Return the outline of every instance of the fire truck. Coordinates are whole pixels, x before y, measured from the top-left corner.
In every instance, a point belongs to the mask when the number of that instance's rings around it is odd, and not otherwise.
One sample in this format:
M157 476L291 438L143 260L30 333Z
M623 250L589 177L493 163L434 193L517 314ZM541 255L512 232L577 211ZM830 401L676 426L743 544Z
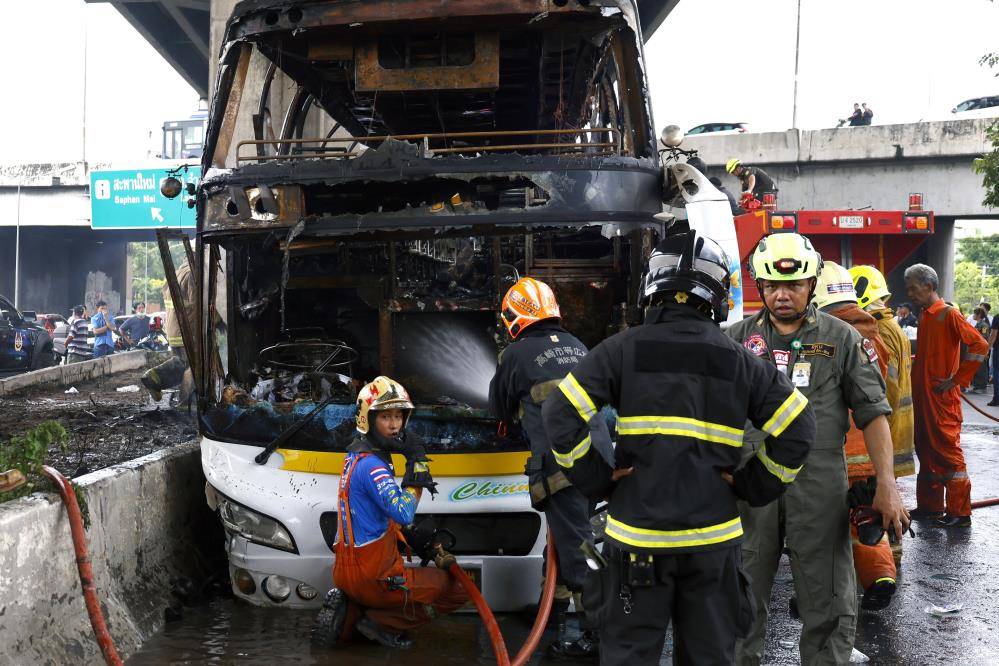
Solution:
M908 258L935 232L934 212L923 210L923 194L913 193L909 195L908 210L778 210L775 196L768 194L760 207L735 217L735 222L742 272L744 314L749 315L759 311L763 307L762 298L748 272L748 258L761 238L772 233L796 232L808 237L824 259L849 267L856 265L871 265L876 267L886 276Z

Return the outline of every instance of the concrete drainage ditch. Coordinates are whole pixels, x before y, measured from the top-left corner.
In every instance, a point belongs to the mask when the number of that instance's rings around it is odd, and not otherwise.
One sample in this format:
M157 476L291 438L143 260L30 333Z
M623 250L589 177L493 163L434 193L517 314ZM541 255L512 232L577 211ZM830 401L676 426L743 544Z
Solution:
M124 659L164 626L164 612L174 601L172 591L177 580L204 580L211 572L207 557L221 551L222 528L206 505L198 442L193 441L73 479L84 491L91 521L87 536L99 598L118 651ZM0 664L103 664L84 606L65 508L56 494L36 494L0 505L0 643Z

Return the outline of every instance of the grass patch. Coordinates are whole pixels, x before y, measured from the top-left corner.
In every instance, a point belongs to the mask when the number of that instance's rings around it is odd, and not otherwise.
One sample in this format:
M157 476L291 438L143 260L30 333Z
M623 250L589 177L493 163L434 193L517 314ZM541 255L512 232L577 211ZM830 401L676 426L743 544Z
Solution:
M0 471L18 469L26 476L27 482L19 487L6 492L0 492L0 502L12 500L39 491L58 493L58 489L52 481L44 475L41 468L45 463L50 449L56 448L65 454L69 437L64 427L56 421L46 421L21 435L15 436L6 442L0 442ZM90 523L89 513L84 496L77 485L69 481L80 507L85 527L89 527Z

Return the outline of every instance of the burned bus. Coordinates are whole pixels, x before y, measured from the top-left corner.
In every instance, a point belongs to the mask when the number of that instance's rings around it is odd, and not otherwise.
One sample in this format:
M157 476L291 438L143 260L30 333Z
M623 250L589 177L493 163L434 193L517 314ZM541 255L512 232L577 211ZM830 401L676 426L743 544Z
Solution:
M664 231L664 174L648 101L640 14L634 0L449 0L281 1L251 0L238 4L225 32L197 194L199 290L192 332L206 490L223 523L234 594L253 603L286 607L317 606L331 584L332 546L337 537L336 482L352 437L357 387L383 373L405 384L418 405L409 425L426 440L440 494L424 498L418 512L457 535L453 551L474 575L494 610L517 609L537 600L546 530L543 515L531 510L524 471L529 446L514 427L504 431L487 411L487 388L507 336L497 313L503 293L518 277L530 275L551 284L560 300L565 327L591 347L635 319L637 282L647 253Z

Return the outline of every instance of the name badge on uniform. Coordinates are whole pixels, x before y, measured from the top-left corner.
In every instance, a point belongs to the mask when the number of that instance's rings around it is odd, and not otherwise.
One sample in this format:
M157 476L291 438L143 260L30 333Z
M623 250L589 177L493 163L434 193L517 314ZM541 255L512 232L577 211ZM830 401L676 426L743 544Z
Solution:
M800 388L807 387L809 386L811 365L809 362L798 362L794 364L791 379L794 386Z

